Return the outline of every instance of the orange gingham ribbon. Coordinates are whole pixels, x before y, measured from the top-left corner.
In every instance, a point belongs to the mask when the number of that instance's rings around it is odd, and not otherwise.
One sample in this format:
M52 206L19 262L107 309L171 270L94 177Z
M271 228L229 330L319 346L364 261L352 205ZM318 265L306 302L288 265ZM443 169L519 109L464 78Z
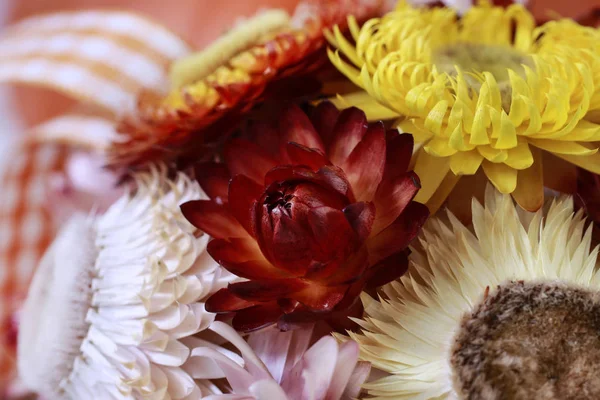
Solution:
M14 335L11 317L18 307L26 294L28 285L38 261L54 236L55 228L45 202L46 179L52 174L60 170L66 153L65 148L55 145L46 145L29 142L21 145L14 154L6 168L2 180L0 204L0 284L1 346L6 349L0 352L0 375L5 379L9 376L13 368Z
M70 151L69 145L102 152L115 136L115 120L133 109L138 94L141 90L163 93L168 89L167 67L172 61L189 53L190 49L184 41L157 23L135 14L117 11L86 11L82 12L63 12L32 17L7 28L0 38L0 82L14 82L51 88L75 98L101 112L59 116L32 129L10 155L0 185L0 389L14 371L14 334L11 330L11 319L27 293L28 286L39 260L56 233L57 228L48 208L45 192L48 180L52 173L60 172Z

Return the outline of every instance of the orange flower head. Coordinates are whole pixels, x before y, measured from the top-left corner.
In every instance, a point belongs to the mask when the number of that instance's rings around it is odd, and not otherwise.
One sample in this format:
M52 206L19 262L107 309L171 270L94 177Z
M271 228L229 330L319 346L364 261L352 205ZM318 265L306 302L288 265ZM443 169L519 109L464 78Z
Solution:
M173 90L164 98L146 94L140 96L136 115L121 121L120 130L126 138L115 143L112 150L111 165L137 167L151 161L185 161L186 155L192 155L195 159L206 150L206 146L224 137L236 127L244 114L267 97L271 100L275 97L294 98L318 91L319 84L314 75L329 64L325 52L323 29L337 25L345 29L347 16L353 14L361 21L378 14L383 6L383 0L307 0L300 3L291 19L282 11L266 11L234 29L205 50L175 63L172 68Z

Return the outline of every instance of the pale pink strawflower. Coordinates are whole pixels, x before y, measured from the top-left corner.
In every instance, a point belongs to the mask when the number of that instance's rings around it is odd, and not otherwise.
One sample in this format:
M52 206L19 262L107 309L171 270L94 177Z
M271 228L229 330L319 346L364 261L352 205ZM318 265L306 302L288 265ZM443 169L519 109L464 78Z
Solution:
M212 378L225 378L230 387L223 390L224 394L207 396L205 400L331 400L356 398L370 371L370 363L358 362L359 347L355 342L350 341L340 344L331 336L324 336L310 347L314 324L288 332L281 332L275 328L271 328L251 334L246 342L231 326L219 321L213 323L209 329L226 339L238 350L240 354L202 346L194 346L190 359L186 366L186 371L196 378L204 377L203 374L210 374Z
M120 197L124 194L124 186L118 186L120 173L103 168L106 163L105 156L97 153L80 151L70 154L66 160L64 170L50 176L47 189L50 206L54 213L57 222L62 223L78 212L104 212Z

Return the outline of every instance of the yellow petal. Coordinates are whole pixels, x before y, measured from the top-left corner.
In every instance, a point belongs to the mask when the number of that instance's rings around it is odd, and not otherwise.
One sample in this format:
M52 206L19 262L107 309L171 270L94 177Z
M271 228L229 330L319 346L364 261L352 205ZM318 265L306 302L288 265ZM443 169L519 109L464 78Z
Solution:
M510 120L507 114L503 110L500 117L499 135L498 139L494 145L495 148L500 149L507 149L514 148L517 144L517 136L516 132L515 127Z
M355 41L358 40L360 33L360 27L357 21L355 16L351 15L350 15L347 20L348 22L348 26L352 36Z
M378 100L378 101L382 101L381 91L377 90L374 86L374 82L369 72L367 65L363 65L360 72L360 79L362 83L361 87L364 88L367 93Z
M532 165L534 161L532 153L529 145L525 142L521 142L515 148L507 150L507 159L503 162L510 167L518 170L522 170L528 168Z
M452 172L457 175L472 175L476 173L480 166L483 160L483 156L476 150L465 152L460 152L451 156L450 161L450 167Z
M573 164L596 174L600 174L600 153L596 153L588 156L581 156L564 154L554 153L557 156Z
M539 109L533 101L532 99L526 98L522 96L521 99L524 103L528 110L527 115L529 118L529 122L527 127L522 134L526 136L534 134L540 131L542 124L541 117Z
M336 40L332 43L331 37L325 37L334 45L355 65L361 65L362 63L357 54L355 48L345 37L337 25L333 29L333 36Z
M491 124L491 121L488 113L485 107L482 107L477 109L474 116L473 125L471 130L470 143L477 145L485 145L490 143L490 140L488 136L487 129Z
M579 156L588 156L594 154L598 151L598 147L590 148L583 145L579 144L575 142L568 142L551 140L539 139L530 139L529 142L533 145L539 148L558 155L563 154Z
M457 150L449 146L448 140L446 139L435 137L427 143L424 148L430 154L434 156L441 157L448 157L453 155L457 153Z
M415 201L425 204L429 201L442 182L449 170L449 158L441 158L430 155L422 149L415 155L416 161L414 172L419 176L421 183L421 188L415 197Z
M502 193L511 193L515 190L517 182L517 170L514 169L502 163L494 163L484 160L482 166L485 173L494 186Z
M414 139L415 143L422 143L426 142L433 137L433 134L429 131L416 125L412 119L401 119L396 121L393 125L393 127L399 129L403 133L408 133L412 134Z
M451 133L449 141L449 145L454 148L460 151L465 151L473 149L475 145L467 145L465 141L465 137L462 122L458 122L453 132Z
M439 135L448 109L448 101L442 100L437 103L431 110L427 116L424 124L425 128L433 132L434 134Z
M461 177L455 174L451 171L449 171L431 198L426 203L431 215L437 212L437 211L444 203L448 197L450 193L458 182Z
M532 150L534 160L533 165L529 168L519 171L517 177L517 185L512 195L516 202L525 210L533 212L538 210L543 205L544 197L543 167L541 150L534 148Z
M489 161L495 163L502 163L507 159L508 155L507 150L495 149L490 146L478 146L477 149L481 155Z
M360 71L354 67L343 61L340 56L339 51L334 52L328 48L327 51L328 57L333 65L343 74L349 79L356 85L360 87L363 87L362 81L360 78Z
M577 124L568 134L559 135L555 132L537 134L530 137L537 139L553 139L559 141L570 141L581 142L600 141L600 124L585 120L580 120Z
M399 114L395 111L388 108L382 105L366 92L364 91L359 91L343 95L338 95L334 98L327 99L330 101L339 109L345 109L353 106L361 109L366 114L368 121L388 120L398 118Z
M522 77L512 69L508 69L508 73L511 90L511 103L509 113L509 118L514 125L516 126L520 125L523 120L527 115L527 109L520 96L526 97L530 97L530 88Z

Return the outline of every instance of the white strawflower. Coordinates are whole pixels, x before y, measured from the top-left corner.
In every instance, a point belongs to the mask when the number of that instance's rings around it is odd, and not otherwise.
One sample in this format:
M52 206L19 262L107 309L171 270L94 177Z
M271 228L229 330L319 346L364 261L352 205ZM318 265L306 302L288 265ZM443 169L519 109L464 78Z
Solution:
M209 381L195 381L182 367L191 352L180 340L204 330L214 320L214 315L206 312L202 301L224 285L231 276L223 272L205 251L209 235L200 234L185 219L178 208L182 202L206 198L199 185L180 173L171 181L163 170L156 170L138 175L135 192L124 196L109 208L105 214L95 217L76 216L68 223L46 253L34 278L23 310L19 335L18 360L20 375L29 387L51 399L195 399L212 392Z

